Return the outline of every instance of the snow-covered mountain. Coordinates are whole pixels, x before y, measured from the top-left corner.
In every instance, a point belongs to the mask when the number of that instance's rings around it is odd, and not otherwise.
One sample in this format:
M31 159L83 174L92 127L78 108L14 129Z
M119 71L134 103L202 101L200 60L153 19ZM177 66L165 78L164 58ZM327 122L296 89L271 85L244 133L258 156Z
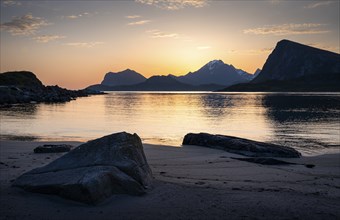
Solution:
M236 69L234 66L226 64L221 60L212 60L206 64L198 70L194 72L190 72L186 75L177 77L180 82L186 83L194 85L211 84L215 84L229 86L234 84L248 82L252 79L250 74L240 69Z

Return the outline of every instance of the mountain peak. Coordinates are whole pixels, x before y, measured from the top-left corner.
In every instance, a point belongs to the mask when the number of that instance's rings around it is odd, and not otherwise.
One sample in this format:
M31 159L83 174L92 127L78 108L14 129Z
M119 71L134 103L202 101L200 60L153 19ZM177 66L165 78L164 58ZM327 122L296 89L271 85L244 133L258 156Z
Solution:
M221 60L213 60L209 62L208 62L207 66L208 66L210 70L216 67L216 66L224 64L225 63Z
M269 56L260 73L252 82L257 83L263 82L271 80L289 80L297 78L311 75L320 74L325 76L329 74L338 74L340 71L339 58L339 54L329 51L324 50L306 45L287 40L282 40L277 43L275 48Z
M120 72L108 72L101 83L102 85L111 86L131 85L143 82L147 79L142 75L130 69L127 69Z

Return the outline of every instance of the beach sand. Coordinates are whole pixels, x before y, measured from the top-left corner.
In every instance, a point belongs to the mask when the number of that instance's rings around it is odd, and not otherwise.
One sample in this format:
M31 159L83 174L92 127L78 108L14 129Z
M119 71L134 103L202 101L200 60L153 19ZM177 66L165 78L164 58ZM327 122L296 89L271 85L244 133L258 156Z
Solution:
M36 146L52 142L0 141L0 219L146 219L340 219L340 154L334 154L283 160L296 163L314 164L315 168L308 168L303 165L293 165L275 166L261 165L232 159L229 157L243 157L218 150L195 146L184 146L180 148L175 147L144 144L144 151L154 176L154 188L143 196L115 195L96 206L92 206L64 199L57 196L32 193L11 186L13 180L25 172L37 167L43 166L63 155L63 153L45 154L34 154L33 150ZM81 142L58 142L78 146Z

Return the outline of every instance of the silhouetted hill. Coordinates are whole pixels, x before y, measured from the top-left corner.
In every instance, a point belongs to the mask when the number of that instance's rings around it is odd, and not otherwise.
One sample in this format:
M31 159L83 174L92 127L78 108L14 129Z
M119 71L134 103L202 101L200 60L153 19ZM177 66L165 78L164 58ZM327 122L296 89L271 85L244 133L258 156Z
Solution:
M27 71L15 71L13 72L6 72L0 74L0 105L5 104L27 103L30 102L66 102L76 98L77 97L87 96L90 94L99 94L98 92L94 92L86 90L76 90L78 91L64 89L57 86L44 86L34 73Z
M32 72L26 71L12 71L14 72L9 72L1 73L0 76L0 86L14 86L20 88L28 88L42 90L44 87L42 83Z
M194 85L210 84L214 84L225 85L225 86L243 82L247 82L249 81L248 77L241 76L244 75L245 71L240 74L238 72L232 65L225 64L222 60L213 60L208 63L198 70L194 72L190 72L186 75L177 77L177 79L181 82Z
M172 74L167 76L153 76L146 80L145 82L134 85L126 86L113 86L115 87L101 85L99 84L90 86L86 89L90 89L98 91L210 91L220 89L222 89L224 86L213 84L208 84L197 86L195 86L179 82Z
M288 80L305 76L310 75L318 74L322 74L326 77L327 74L340 73L340 58L339 54L312 47L287 40L283 40L278 42L275 48L269 56L261 72L251 83L255 83L264 82L270 80Z
M286 40L281 40L277 45L266 61L261 72L249 83L238 84L226 88L221 91L340 91L340 55L332 52L319 49Z
M110 72L106 74L101 84L107 86L117 86L128 85L132 85L144 82L146 79L144 76L132 70L128 69L125 70L117 73Z

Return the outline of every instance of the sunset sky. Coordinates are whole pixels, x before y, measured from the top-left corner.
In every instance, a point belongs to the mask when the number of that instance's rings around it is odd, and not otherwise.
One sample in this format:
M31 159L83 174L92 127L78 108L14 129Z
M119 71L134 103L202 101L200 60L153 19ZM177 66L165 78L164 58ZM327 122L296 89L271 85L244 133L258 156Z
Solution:
M76 89L100 82L107 71L115 72L130 68L146 76L171 74L182 75L198 69L211 60L218 59L252 73L258 68L262 67L268 55L279 40L288 39L339 53L339 1L286 1L282 0L254 1L158 0L102 1L1 1L1 72L16 70L31 70L47 85L59 85L63 87Z

